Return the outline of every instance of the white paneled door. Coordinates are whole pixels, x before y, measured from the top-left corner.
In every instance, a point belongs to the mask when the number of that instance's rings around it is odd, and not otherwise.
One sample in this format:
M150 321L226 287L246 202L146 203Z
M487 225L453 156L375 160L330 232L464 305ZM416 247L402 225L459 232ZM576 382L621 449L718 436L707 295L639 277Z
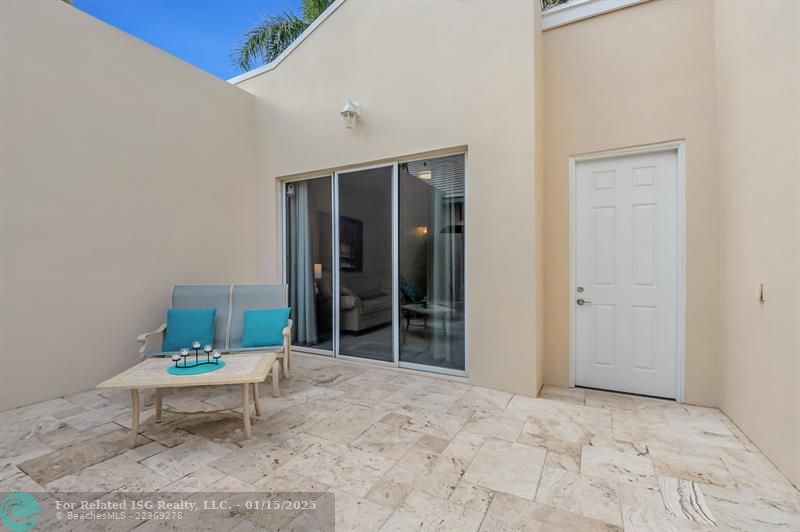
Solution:
M675 398L677 393L678 305L678 164L676 151L662 151L618 157L576 161L574 175L574 277L573 282L575 373L575 385L663 397Z

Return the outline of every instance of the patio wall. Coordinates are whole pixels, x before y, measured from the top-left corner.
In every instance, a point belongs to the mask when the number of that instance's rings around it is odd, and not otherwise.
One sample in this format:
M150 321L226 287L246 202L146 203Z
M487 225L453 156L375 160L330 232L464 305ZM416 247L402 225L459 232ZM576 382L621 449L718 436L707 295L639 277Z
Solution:
M266 237L259 240L260 274L267 281L280 279L279 177L424 153L443 148L468 146L467 215L468 370L470 382L534 396L540 387L541 373L537 371L534 164L534 53L534 2L347 2L331 15L275 69L237 84L258 97L259 211L260 229ZM362 105L362 117L354 130L346 130L338 113L348 97Z
M253 173L252 96L61 2L0 2L1 41L0 46L0 144L2 151L0 162L0 291L0 410L94 387L100 381L138 361L136 335L160 325L173 283L227 283L253 280L255 256L252 194L247 185Z
M655 0L544 32L545 124L545 355L545 384L568 385L570 364L569 311L572 301L569 296L569 156L680 139L686 140L687 253L685 401L695 404L716 405L718 391L719 307L718 183L717 179L713 15L712 1L691 2Z
M796 485L800 485L800 301L800 101L800 7L797 2L737 2L717 1L715 5L718 94L720 195L721 203L721 304L722 326L720 406ZM766 302L759 302L759 283L766 283Z

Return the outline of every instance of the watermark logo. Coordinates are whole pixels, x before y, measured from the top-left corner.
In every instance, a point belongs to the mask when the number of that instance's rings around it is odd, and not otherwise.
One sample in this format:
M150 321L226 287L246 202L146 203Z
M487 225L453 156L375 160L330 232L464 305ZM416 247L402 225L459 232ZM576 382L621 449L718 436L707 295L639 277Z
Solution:
M25 532L33 528L39 522L40 516L40 505L36 498L28 493L22 492L14 492L7 495L0 503L0 520L4 526L12 532Z

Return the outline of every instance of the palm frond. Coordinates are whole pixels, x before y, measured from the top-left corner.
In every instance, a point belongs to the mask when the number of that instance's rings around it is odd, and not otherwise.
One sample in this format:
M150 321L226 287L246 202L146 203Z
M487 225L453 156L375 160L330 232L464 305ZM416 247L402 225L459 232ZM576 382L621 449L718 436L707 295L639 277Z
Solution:
M235 48L231 55L233 63L244 71L249 70L258 65L267 63L273 60L295 40L309 25L306 21L290 13L270 17L246 33L242 44Z
M302 0L303 19L310 24L324 12L331 4L334 0Z

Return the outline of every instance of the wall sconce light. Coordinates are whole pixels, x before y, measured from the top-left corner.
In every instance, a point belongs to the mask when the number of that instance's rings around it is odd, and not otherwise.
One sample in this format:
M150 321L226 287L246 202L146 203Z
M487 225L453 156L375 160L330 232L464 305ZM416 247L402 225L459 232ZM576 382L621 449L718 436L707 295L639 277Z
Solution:
M426 180L431 180L432 176L432 172L430 168L428 167L427 166L427 162L423 162L423 167L418 173L418 178Z
M315 263L314 266L314 279L318 280L322 278L322 264L320 263Z
M340 114L344 122L347 129L351 129L353 128L360 113L360 105L357 103L355 103L348 99L345 105L340 112Z
M413 233L418 237L423 237L427 235L428 233L428 227L426 226L419 226L414 228Z

